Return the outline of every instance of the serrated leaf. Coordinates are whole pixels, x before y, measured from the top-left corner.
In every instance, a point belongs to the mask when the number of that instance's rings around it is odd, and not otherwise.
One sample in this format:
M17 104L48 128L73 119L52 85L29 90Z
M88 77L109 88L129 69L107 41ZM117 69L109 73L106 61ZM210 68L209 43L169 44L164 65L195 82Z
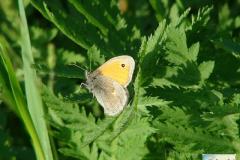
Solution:
M185 28L187 29L185 30L191 30L196 31L205 26L206 26L210 19L210 14L213 9L213 6L205 6L201 8L198 11L197 15L192 15L191 22L191 24Z
M219 40L213 40L212 42L219 47L225 50L229 53L230 53L237 58L240 59L240 47L239 43L233 41L229 39L221 39Z
M184 63L188 60L187 53L188 55L188 49L186 41L186 35L183 29L180 29L169 26L167 30L167 40L166 45L167 51L167 55L166 59L170 62L178 65Z
M174 87L178 88L180 87L176 84L166 79L162 78L154 78L152 83L150 84L154 87L161 87L162 88L167 87L171 88Z
M93 46L89 49L87 53L89 61L89 65L90 73L92 68L91 66L93 66L95 68L104 63L105 62L105 58L104 56L100 54L100 51L95 45Z
M214 66L215 62L213 61L204 61L206 62L202 62L199 66L200 67L198 67L201 74L201 81L204 81L209 78L209 77L213 71Z
M226 146L227 147L229 152L230 151L233 150L233 147L230 141L229 141L226 136L224 139L222 137L214 135L210 135L204 132L205 131L199 128L185 128L181 126L173 125L173 124L157 122L158 123L154 124L158 130L157 132L162 135L164 135L168 137L170 137L171 141L178 141L181 143L187 143L189 142L194 143L195 141L195 147L201 147L199 146L206 147L206 150L209 150L211 148L212 151L217 150L224 150Z
M188 53L189 51L189 57L188 55L189 59L189 60L196 61L198 56L199 48L200 47L199 42L194 44L190 47Z
M121 133L119 137L116 139L114 141L112 145L112 151L113 153L111 157L116 157L116 159L125 159L127 154L127 159L132 160L138 159L142 159L144 156L144 155L148 153L148 151L145 146L145 142L148 136L152 134L155 131L149 125L146 119L143 119L135 118L125 131ZM137 141L137 146L136 144Z
M138 107L139 110L144 112L148 112L146 107L153 106L166 106L170 104L171 102L166 101L162 99L160 99L157 97L149 97L143 96L145 97L141 97L139 98Z

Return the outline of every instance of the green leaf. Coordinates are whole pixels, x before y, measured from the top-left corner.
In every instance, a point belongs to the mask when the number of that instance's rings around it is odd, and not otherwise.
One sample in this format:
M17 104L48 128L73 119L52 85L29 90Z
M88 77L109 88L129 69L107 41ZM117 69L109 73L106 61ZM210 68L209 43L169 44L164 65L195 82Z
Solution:
M85 9L86 3L84 5L82 4L78 1L74 0L70 0L69 2L73 4L79 12L83 14L89 22L99 28L104 35L107 35L108 33L108 28L103 25L99 20L92 16L92 13L88 13L89 11L89 9Z
M147 112L147 108L145 107L154 106L167 106L172 102L165 101L156 97L140 97L139 100L138 104L138 108L140 111Z
M167 43L166 41L167 55L169 55L165 58L170 62L178 65L184 63L188 60L188 49L186 41L186 35L183 29L175 28L170 26L167 30Z
M94 45L101 49L108 57L114 55L124 52L128 51L130 47L130 43L127 47L122 44L127 41L129 34L123 30L129 30L126 26L124 18L120 17L116 12L117 7L117 3L113 1L109 7L104 7L110 3L104 2L99 3L97 2L91 2L89 1L81 2L73 0L69 2L66 2L66 6L64 6L62 6L61 2L57 0L53 2L54 1L41 1L31 0L32 4L49 20L62 32L69 38L74 42L85 49L89 49L90 47ZM65 8L71 8L71 13ZM121 36L119 36L118 31L122 32ZM109 43L110 41L115 43Z
M187 29L185 30L193 30L193 32L196 32L205 26L206 26L210 19L210 14L213 9L213 6L205 6L201 8L198 11L197 15L192 15L191 22L191 24L185 28Z
M214 63L215 65L214 61L204 61L206 62L202 62L199 66L200 67L198 67L201 74L201 81L204 81L209 78L209 77L213 71L214 67Z
M152 83L150 84L154 87L159 87L163 88L166 87L170 88L174 87L178 88L180 87L176 84L166 79L162 78L154 78Z
M228 52L229 52L234 56L239 59L240 59L240 47L239 43L233 41L229 39L221 39L219 40L213 40L214 45L215 44L219 47L223 49Z
M159 60L161 48L161 44L164 38L164 31L166 27L166 22L164 19L158 26L154 33L154 34L149 36L148 39L143 38L142 41L142 43L139 52L140 63L142 80L143 82L140 83L142 83L147 80L152 76L149 75L152 75L153 74ZM146 76L147 74L148 76Z
M148 136L152 134L154 131L149 125L147 121L147 119L135 117L133 120L126 130L121 133L119 137L115 139L111 147L113 153L111 157L113 158L114 157L117 159L125 159L127 154L127 159L131 160L136 159L142 159L148 152L148 151L145 146L145 142ZM136 144L137 141L137 146Z
M208 151L214 152L216 150L222 150L222 151L226 149L227 146L228 150L227 148L228 151L233 151L233 147L231 143L227 138L227 137L224 138L216 135L206 134L203 129L197 128L191 128L189 127L185 128L182 126L173 125L173 124L157 122L157 123L153 125L156 126L157 132L158 133L162 136L167 137L169 137L171 142L177 141L183 144L185 144L192 143L196 145L192 146L198 148L204 147L205 148L205 152Z
M115 117L108 117L103 120L98 120L96 123L96 119L91 114L87 115L84 109L80 110L77 106L72 103L64 102L52 94L44 85L43 96L44 101L48 107L50 117L50 121L52 125L58 128L58 132L55 136L65 143L70 143L75 144L71 147L63 146L61 150L63 154L70 155L76 158L76 155L80 155L84 157L88 157L90 153L86 151L90 144L95 141L104 134L115 120ZM71 135L63 138L61 135L68 134L70 131ZM75 152L79 152L80 153L71 154ZM85 150L85 152L81 151Z
M200 47L199 43L196 43L194 44L190 47L188 53L189 51L189 59L193 61L197 61L197 59L199 51L199 47Z
M91 66L92 66L96 69L97 66L101 65L105 62L105 58L104 56L100 54L100 52L96 46L92 46L88 51L87 53L89 61L89 65L90 73L92 68Z

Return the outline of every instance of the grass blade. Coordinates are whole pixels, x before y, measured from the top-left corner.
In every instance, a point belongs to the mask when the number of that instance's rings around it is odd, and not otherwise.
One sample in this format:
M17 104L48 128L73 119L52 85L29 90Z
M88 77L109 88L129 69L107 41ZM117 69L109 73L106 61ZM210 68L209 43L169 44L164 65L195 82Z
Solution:
M1 74L0 79L0 83L3 90L3 97L8 100L7 101L3 99L10 108L20 117L24 124L31 138L34 149L38 160L43 160L44 156L40 142L37 134L30 116L28 111L26 101L16 77L15 74L14 70L9 57L7 55L8 52L6 42L1 36L0 38L0 63L1 67L0 74Z
M46 160L51 160L53 159L48 132L46 123L44 118L44 114L43 105L38 85L39 85L35 69L30 66L34 64L33 55L32 55L30 39L27 22L25 14L24 7L22 0L18 0L20 17L21 21L21 45L22 51L23 67L25 82L25 86L27 102L28 109L39 138L45 157Z

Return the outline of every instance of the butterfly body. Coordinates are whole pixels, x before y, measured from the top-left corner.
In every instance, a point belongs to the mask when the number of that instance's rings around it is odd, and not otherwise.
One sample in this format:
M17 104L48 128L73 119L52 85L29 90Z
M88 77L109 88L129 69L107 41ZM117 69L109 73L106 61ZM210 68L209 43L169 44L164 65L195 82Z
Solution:
M125 56L121 56L115 57L111 59L106 62L101 66L94 71L86 74L86 84L85 84L89 91L93 93L97 100L104 109L105 114L112 116L119 114L127 104L129 95L128 92L127 88L126 88L131 81L132 79L133 72L135 67L135 63L132 57L124 55Z

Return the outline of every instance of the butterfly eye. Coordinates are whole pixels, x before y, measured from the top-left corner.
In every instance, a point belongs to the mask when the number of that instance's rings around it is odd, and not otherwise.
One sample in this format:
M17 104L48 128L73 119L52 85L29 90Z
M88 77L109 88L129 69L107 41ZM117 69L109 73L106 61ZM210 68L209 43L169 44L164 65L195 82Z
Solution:
M121 67L124 68L125 66L125 64L121 64Z

